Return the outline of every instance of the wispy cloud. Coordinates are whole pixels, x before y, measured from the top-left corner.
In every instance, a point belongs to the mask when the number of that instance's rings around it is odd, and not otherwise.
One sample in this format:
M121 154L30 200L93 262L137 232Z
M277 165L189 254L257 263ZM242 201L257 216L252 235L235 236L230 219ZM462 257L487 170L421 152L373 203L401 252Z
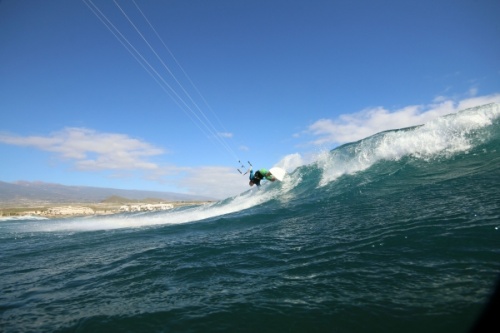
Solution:
M94 171L113 171L108 177L128 178L137 176L136 171L140 171L144 179L169 186L175 185L179 192L196 194L214 198L223 198L240 193L248 187L247 183L235 169L224 167L183 167L172 165L158 164L151 161L153 157L165 154L165 150L154 146L147 142L123 134L98 132L87 128L66 128L45 136L23 136L0 133L0 143L18 146L30 147L55 154L57 158L68 161L73 164L75 169L83 172Z
M185 189L190 193L194 193L205 196L220 199L239 194L245 190L249 189L248 182L248 176L243 176L236 172L234 168L211 166L204 166L185 170L186 174L178 180L178 186Z
M233 137L233 133L227 132L221 132L217 133L219 137L226 138L231 138Z
M159 168L157 164L148 160L153 156L164 154L165 151L139 139L132 138L124 134L108 133L100 133L94 130L83 128L66 128L60 131L52 133L47 136L19 136L4 134L0 134L0 142L6 144L21 146L32 147L45 151L53 152L59 157L63 159L72 161L78 170L155 170Z
M356 113L348 114L343 114L334 119L320 119L311 124L304 132L294 135L297 137L304 135L309 135L316 138L308 143L314 145L330 145L356 141L385 130L408 127L423 124L437 117L452 113L475 106L496 102L500 102L500 94L495 94L477 97L473 96L477 91L472 88L468 93L470 97L457 101L441 96L436 97L433 103L426 105L413 105L394 110L390 110L383 107L368 108Z

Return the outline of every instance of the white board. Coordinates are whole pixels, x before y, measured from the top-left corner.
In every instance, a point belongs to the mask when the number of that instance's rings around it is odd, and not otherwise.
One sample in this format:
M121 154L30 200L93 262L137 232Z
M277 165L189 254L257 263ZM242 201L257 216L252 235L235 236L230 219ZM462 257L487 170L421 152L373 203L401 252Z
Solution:
M278 167L274 167L269 170L271 173L277 180L282 181L286 173L287 172L283 169Z

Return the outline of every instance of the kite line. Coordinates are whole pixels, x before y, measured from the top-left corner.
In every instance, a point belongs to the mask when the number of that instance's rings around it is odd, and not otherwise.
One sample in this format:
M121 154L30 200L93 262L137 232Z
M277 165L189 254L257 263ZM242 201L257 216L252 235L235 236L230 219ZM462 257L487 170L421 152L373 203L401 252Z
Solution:
M114 11L121 13L125 20L136 34L135 37L136 41L132 41L133 35L125 32L125 27L113 21L91 0L81 0L142 67L174 102L189 118L207 138L221 146L237 161L241 164L237 155L225 139L227 132L216 114L168 47L150 21L138 5L135 0L131 0L137 12L145 24L140 25L135 21L131 17L116 0L113 1L117 9ZM168 53L183 76L204 104L206 109L209 110L224 132L219 131L207 115L195 101L192 96L160 55L158 50L154 46L149 35L154 35ZM151 53L149 57L145 56L148 48ZM147 33L143 26L147 26L151 32ZM141 47L140 44L137 39L142 41Z

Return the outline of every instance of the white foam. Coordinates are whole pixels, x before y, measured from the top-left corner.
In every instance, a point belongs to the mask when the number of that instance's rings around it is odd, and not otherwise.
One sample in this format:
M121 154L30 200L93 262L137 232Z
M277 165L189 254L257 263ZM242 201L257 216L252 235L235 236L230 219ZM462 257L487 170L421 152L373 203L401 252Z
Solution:
M245 210L254 207L279 196L280 191L279 187L267 182L260 190L256 187L237 196L223 201L205 205L176 209L169 211L152 213L122 214L105 216L77 218L57 219L48 220L43 222L30 225L24 224L23 231L36 232L79 231L107 230L125 228L136 228L148 226L180 224L198 221Z
M465 152L472 148L474 143L470 135L479 129L491 125L495 119L500 118L500 108L498 104L491 104L484 106L470 109L454 114L438 118L421 126L409 129L384 132L365 139L350 147L344 147L340 149L355 149L349 155L344 152L323 153L318 159L317 164L323 171L323 175L319 185L323 186L345 174L352 174L367 169L379 161L384 160L398 160L406 156L427 160L440 156L448 157L458 152Z
M31 215L24 215L22 216L4 216L0 217L0 222L14 221L33 220L46 220L49 218L37 216Z

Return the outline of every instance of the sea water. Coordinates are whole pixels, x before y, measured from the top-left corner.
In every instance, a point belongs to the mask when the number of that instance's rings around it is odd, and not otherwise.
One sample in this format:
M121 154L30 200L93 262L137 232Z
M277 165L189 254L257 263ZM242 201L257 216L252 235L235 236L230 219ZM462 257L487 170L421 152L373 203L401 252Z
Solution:
M321 154L315 162L290 171L283 182L270 183L216 203L161 212L120 214L112 216L39 220L7 220L0 223L0 331L5 332L425 332L467 332L474 324L493 292L500 270L500 110L497 103L442 117L422 126L384 132Z

